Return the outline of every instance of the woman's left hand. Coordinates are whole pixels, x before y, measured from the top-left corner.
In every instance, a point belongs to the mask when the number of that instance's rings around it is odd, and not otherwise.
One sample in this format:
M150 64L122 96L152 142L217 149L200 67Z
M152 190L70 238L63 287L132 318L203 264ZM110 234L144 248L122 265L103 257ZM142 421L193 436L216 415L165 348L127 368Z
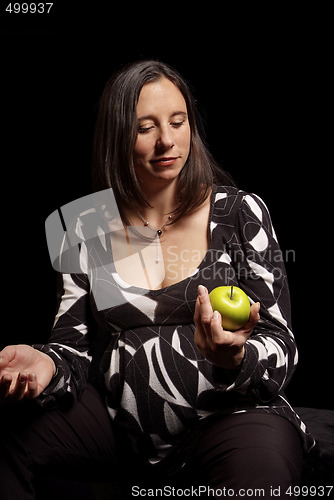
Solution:
M223 329L221 315L216 311L214 312L211 305L207 288L201 285L198 288L198 295L194 314L195 330L194 341L197 348L202 355L216 366L227 369L239 369L244 357L244 346L246 342L260 318L259 314L260 304L256 303L251 306L249 321L241 328L233 332L227 331Z

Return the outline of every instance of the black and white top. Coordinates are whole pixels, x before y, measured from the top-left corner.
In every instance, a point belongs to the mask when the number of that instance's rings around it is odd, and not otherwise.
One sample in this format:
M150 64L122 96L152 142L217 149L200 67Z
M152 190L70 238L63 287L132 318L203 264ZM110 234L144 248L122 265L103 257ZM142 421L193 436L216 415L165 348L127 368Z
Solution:
M51 405L64 396L78 398L84 389L91 359L90 352L91 339L88 319L92 313L96 321L109 336L109 344L103 355L101 366L106 393L106 404L111 417L130 437L135 446L153 463L157 463L174 448L184 433L201 419L218 412L225 414L248 411L275 413L293 422L300 432L307 450L314 444L305 426L288 403L283 392L293 373L297 362L297 351L291 328L289 292L283 260L267 208L258 196L231 187L213 186L209 227L210 241L209 249L197 270L184 280L159 290L144 290L129 285L120 279L110 257L101 266L95 266L94 276L88 271L78 274L62 274L59 295L59 307L49 344L33 346L52 356L58 368L57 375L45 391L38 398L43 406ZM252 303L257 301L261 303L260 320L245 345L245 355L240 371L228 371L215 367L198 352L194 344L194 310L198 284L204 284L209 290L222 285L235 285L244 290ZM115 295L115 304L104 309L96 307L92 290L101 284ZM85 253L86 264L95 259L91 240L84 239L85 215L80 222L81 251ZM112 250L106 245L106 256Z

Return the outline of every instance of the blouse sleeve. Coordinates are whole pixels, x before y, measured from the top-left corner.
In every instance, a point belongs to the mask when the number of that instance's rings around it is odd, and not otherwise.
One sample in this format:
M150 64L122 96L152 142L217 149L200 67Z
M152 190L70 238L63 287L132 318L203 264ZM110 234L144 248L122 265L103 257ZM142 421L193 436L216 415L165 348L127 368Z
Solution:
M263 403L272 400L284 389L291 377L297 363L297 351L291 327L290 304L290 299L286 272L282 254L274 231L269 213L263 201L255 195L245 194L237 212L234 227L234 233L228 244L228 250L240 288L244 290L252 302L260 302L260 320L245 345L245 355L241 370L233 383L226 388L227 391L236 391L243 394L250 393L259 401Z
M35 344L33 347L49 355L53 360L57 368L56 373L48 387L36 399L43 407L51 407L59 403L71 402L79 398L85 388L92 359L92 346L97 329L94 325L91 298L91 285L89 277L89 262L87 241L93 243L99 239L96 235L99 228L97 213L91 208L69 223L66 232L60 239L58 256L53 266L58 272L58 288L57 292L58 308L50 337L47 344Z
M85 388L91 359L89 349L91 344L89 324L90 313L89 288L88 277L84 274L59 274L58 293L59 305L48 344L37 344L32 347L49 355L55 363L57 369L56 374L49 385L36 400L44 407L54 406L58 402L70 402L78 398Z

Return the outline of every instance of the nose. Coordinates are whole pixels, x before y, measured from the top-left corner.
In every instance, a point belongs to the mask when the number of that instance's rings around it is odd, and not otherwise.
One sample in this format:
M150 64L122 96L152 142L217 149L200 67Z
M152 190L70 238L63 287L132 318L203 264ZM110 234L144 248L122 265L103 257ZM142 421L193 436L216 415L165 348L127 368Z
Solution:
M160 150L166 151L172 148L175 144L174 138L171 129L170 131L167 127L160 130L160 133L156 143L157 149Z

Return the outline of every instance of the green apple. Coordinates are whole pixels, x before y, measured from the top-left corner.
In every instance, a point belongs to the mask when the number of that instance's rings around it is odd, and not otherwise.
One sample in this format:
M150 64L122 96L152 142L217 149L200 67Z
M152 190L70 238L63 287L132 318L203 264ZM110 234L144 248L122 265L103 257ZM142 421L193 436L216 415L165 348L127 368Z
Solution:
M225 330L232 331L238 330L247 323L250 313L250 302L245 292L238 287L234 286L219 286L212 290L209 295L212 308L220 313L222 317L222 325Z

